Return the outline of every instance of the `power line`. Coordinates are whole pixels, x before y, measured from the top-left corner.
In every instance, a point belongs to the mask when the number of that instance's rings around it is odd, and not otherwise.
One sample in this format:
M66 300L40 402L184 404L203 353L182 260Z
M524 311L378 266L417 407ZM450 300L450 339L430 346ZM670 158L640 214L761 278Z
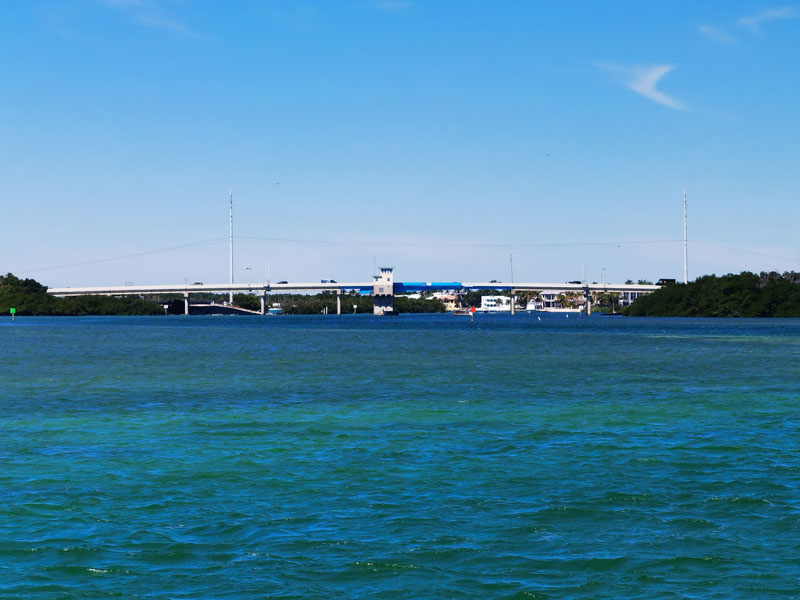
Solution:
M673 244L676 240L625 242L620 241L614 242L558 243L538 244L492 243L442 242L373 242L330 240L318 240L245 236L238 236L233 239L263 241L293 244L327 246L390 247L423 248L427 247L446 248L520 248L524 247L533 248L599 246L624 246L650 244ZM196 246L228 239L226 236L211 239L147 251L62 265L53 266L17 271L20 274L25 274L56 270L109 262L150 255Z
M201 245L222 240L227 238L224 237L189 243L170 247L124 255L70 264L18 271L19 274L33 273L38 272L62 269L114 261L166 252L183 248Z
M519 248L548 248L629 246L669 244L683 243L683 240L616 241L604 242L573 242L526 244L522 243L480 243L458 242L382 242L304 239L248 236L238 236L234 239L262 241L291 244L326 246L385 247L410 248L500 248L508 249ZM162 253L221 241L229 238L225 236L158 249L68 264L18 271L19 274L25 274L56 270L116 261ZM694 241L690 244L719 248L729 251L800 263L800 259L768 254L744 249L733 248L711 243Z
M693 241L692 244L718 248L729 251L742 253L771 258L800 263L800 259L776 255L742 249L728 247L718 244L703 242L699 242Z
M680 240L638 241L585 242L571 243L572 242L536 244L514 243L479 243L457 242L368 242L325 240L315 240L291 238L282 238L247 236L237 236L237 239L252 240L309 245L354 246L411 247L417 247L421 248L432 247L445 248L449 247L460 248L516 248L527 247L531 248L603 246L624 246L654 244L671 244L680 243Z

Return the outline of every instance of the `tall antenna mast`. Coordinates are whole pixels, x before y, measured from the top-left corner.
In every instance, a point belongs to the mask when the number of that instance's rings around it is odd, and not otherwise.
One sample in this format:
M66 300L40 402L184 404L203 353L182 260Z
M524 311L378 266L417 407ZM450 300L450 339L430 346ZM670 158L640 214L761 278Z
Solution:
M232 287L234 281L233 274L233 221L232 198L232 187L229 191L229 206L230 222L229 232L230 230L229 239L229 283ZM229 301L232 305L233 299L233 290L229 289Z
M684 253L684 283L687 284L688 282L688 249L687 226L687 211L686 190L685 186L683 189L683 205L684 227L684 239L683 243Z

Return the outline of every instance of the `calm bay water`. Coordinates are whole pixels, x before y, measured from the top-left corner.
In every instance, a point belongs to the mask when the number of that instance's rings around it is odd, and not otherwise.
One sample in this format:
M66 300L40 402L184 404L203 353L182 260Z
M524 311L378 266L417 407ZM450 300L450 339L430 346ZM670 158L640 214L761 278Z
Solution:
M24 318L0 321L0 461L0 597L7 598L800 598L800 320L650 319L478 316L472 325L466 317L425 315L378 319L370 316L314 317Z

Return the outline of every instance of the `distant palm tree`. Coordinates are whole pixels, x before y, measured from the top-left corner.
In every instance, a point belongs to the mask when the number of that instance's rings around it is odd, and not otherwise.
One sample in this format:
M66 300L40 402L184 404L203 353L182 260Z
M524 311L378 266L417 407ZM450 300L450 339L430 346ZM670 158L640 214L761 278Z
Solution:
M530 301L535 300L540 297L541 292L535 291L527 291L520 291L516 294L518 306L526 307Z
M557 299L562 308L577 308L579 300L582 296L580 292L568 291L570 292L565 292L558 295Z

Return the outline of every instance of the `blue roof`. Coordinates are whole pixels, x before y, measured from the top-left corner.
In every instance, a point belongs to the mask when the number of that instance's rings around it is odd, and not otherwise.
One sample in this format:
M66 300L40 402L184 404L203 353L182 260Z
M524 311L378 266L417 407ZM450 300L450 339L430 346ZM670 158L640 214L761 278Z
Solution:
M455 289L463 287L461 282L395 282L393 291L396 293L427 291L432 290Z

